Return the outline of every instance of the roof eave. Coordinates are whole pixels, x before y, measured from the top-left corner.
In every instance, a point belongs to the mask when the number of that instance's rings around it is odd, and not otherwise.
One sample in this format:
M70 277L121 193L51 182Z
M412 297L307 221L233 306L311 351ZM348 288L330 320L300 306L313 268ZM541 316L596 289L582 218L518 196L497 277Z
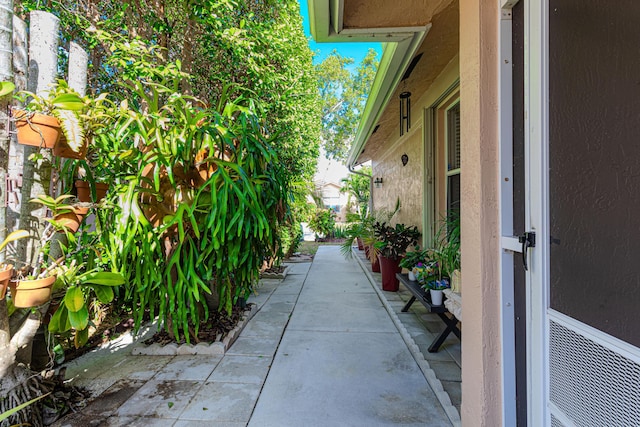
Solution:
M311 35L316 42L400 42L411 37L417 32L423 31L424 27L400 27L378 28L364 28L360 29L344 28L342 16L343 10L343 0L307 0L308 5Z
M416 31L411 36L397 43L384 43L383 48L383 54L362 115L354 141L348 155L347 165L350 169L355 166L362 151L390 100L409 64L420 47L431 26L429 25L420 31Z

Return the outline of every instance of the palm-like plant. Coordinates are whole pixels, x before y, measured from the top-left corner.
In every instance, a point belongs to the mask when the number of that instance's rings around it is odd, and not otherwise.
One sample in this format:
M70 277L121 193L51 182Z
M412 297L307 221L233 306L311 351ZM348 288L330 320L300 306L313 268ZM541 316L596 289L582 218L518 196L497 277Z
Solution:
M357 174L353 174L348 177L341 180L343 186L340 191L348 194L350 203L352 198L354 199L358 210L358 214L366 216L368 209L368 205L370 197L370 180L371 168L365 165L360 172L365 175Z

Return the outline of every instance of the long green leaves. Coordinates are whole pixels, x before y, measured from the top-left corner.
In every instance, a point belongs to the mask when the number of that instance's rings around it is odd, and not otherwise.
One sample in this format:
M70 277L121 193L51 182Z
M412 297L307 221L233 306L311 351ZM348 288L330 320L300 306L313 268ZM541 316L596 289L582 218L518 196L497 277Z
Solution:
M211 309L230 312L237 297L247 297L257 281L264 257L273 252L278 245L275 230L280 220L277 207L288 199L286 176L265 133L263 122L256 114L255 103L249 100L221 100L217 110L203 109L204 102L175 92L175 80L184 76L165 70L150 73L159 78L153 81L140 80L129 84L135 101L143 103L144 109L121 108L114 128L104 131L117 136L120 151L127 154L118 159L131 163L128 184L120 187L116 210L101 214L101 222L110 222L114 225L105 238L116 268L121 272L127 284L125 297L135 306L134 315L138 326L147 310L153 316L157 315L175 336L184 335L189 341L189 330L197 334L200 321L206 319ZM95 288L100 299L111 297L107 289ZM217 293L218 307L207 305L216 299L207 296ZM99 286L107 286L107 281L100 281Z

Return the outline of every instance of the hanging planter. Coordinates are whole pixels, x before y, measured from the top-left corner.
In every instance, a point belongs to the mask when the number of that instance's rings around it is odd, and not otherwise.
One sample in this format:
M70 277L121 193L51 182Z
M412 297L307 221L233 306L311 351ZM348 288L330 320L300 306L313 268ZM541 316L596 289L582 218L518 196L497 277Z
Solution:
M61 134L61 128L58 119L52 116L20 110L14 110L14 114L16 123L17 137L18 142L24 145L27 145L51 149L55 146Z
M56 275L53 275L48 277L39 279L27 280L11 281L9 285L10 286L13 303L17 308L23 308L36 307L42 305L50 300L53 285L56 279Z
M71 212L62 213L57 215L53 218L59 225L65 228L72 233L76 233L78 229L83 220L86 213L86 208L78 208Z
M3 270L0 271L0 300L4 299L5 297L8 286L13 273L13 265L9 264L4 266Z
M77 193L77 199L81 202L90 203L92 202L90 184L88 181L76 180L75 185ZM96 202L98 202L105 197L109 187L109 185L105 183L95 183L96 195Z
M53 149L53 154L58 157L73 159L85 159L87 154L88 146L88 138L83 138L80 145L75 147L70 144L69 145L69 141L63 133L60 137Z

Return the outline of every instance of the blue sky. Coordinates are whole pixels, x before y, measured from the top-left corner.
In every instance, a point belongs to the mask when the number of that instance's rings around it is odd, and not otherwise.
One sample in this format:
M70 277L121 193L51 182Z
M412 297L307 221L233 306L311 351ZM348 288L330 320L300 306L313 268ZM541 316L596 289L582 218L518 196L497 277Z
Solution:
M365 56L369 48L372 47L378 51L378 60L382 51L380 43L316 43L311 37L310 33L309 18L307 0L299 0L305 35L310 39L309 43L311 50L315 52L314 63L320 63L329 54L335 49L343 56L353 58L356 66Z

